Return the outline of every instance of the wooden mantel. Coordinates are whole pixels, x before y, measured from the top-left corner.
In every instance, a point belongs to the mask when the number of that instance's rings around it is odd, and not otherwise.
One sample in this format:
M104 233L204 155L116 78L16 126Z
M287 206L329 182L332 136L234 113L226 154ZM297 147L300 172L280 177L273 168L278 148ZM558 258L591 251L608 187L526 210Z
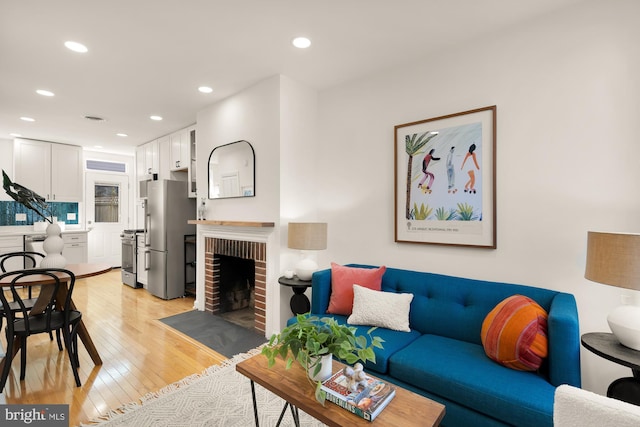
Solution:
M189 220L187 224L204 225L222 226L243 227L271 228L275 227L275 222L267 222L245 221L219 220Z

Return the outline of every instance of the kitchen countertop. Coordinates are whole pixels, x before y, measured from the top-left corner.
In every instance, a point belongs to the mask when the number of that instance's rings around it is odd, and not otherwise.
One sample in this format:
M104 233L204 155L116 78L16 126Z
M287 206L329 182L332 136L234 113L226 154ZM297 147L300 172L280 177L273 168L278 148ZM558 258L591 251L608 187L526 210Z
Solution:
M0 229L0 236L13 236L36 235L42 235L46 234L45 231L34 231L32 226L2 226ZM65 230L61 234L76 233L86 233L90 230L80 228L74 229L67 226Z

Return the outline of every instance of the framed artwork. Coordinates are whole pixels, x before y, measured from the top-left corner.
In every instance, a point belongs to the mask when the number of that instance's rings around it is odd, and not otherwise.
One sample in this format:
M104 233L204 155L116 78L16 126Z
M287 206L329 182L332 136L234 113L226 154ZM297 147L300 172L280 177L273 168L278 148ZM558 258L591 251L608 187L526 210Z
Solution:
M395 126L395 242L467 246L496 249L496 105Z

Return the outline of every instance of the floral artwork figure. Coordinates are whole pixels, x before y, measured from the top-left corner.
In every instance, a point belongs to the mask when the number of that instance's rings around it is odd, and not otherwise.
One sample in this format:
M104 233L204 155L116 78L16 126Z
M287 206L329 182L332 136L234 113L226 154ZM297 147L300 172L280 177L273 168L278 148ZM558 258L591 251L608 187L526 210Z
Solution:
M435 177L433 173L429 172L427 169L431 161L437 161L441 159L434 156L435 149L431 149L427 155L423 159L422 171L424 175L418 185L419 188L423 189L423 192L427 192L431 193L431 191ZM423 185L428 178L429 182L425 187Z
M464 159L462 163L461 170L463 169L467 160L471 158L474 164L467 167L467 172L469 176L469 180L465 183L464 192L476 194L475 183L475 171L472 166L475 165L475 167L478 171L480 169L477 161L475 151L476 147L475 143L470 145L469 150Z
M455 148L453 145L447 155L446 164L447 171L448 187L448 193L454 193L458 191L455 187L455 169L453 163L453 156Z

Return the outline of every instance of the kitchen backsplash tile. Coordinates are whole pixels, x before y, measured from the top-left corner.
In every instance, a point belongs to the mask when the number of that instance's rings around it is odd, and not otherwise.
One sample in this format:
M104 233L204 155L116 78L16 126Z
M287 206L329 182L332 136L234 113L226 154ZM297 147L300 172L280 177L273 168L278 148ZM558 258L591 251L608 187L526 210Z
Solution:
M35 214L32 210L25 207L20 203L13 201L0 201L0 226L8 226L31 225L35 222L44 220L39 215ZM78 224L79 215L78 214L78 203L74 202L47 202L54 216L67 224ZM16 221L16 214L26 214L26 221ZM68 219L68 214L74 214L75 220Z

